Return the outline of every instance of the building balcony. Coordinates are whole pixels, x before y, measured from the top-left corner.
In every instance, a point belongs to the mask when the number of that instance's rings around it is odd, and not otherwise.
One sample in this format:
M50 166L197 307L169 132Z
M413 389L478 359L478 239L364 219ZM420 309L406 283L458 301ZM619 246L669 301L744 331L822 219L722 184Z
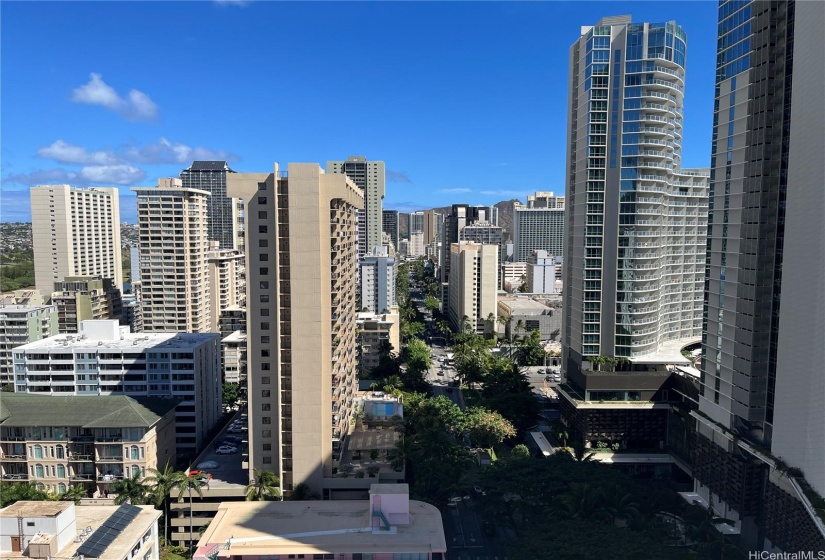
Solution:
M26 455L7 454L0 457L0 461L7 462L26 462L27 460Z

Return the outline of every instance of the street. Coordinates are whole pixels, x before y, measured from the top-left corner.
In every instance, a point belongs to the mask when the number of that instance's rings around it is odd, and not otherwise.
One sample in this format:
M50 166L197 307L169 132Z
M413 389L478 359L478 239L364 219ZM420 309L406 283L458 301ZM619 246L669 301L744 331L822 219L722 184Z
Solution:
M505 549L497 528L495 537L486 536L482 528L482 521L474 510L476 493L471 489L476 482L478 466L474 463L464 479L469 490L465 492L449 505L441 510L448 548L446 560L506 560ZM454 367L446 364L446 357L451 351L450 347L439 344L442 340L433 330L433 322L429 312L424 309L423 300L417 288L413 287L410 292L413 300L426 320L424 339L430 349L431 365L427 374L427 380L432 386L434 396L446 396L464 410L466 407L460 387L454 387L456 371Z

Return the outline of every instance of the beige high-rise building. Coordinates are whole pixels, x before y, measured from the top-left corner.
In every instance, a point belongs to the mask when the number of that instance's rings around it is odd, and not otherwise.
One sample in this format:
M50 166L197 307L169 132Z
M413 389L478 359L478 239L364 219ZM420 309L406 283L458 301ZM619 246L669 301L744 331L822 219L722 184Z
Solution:
M88 275L112 279L121 292L123 288L118 188L95 188L85 189L62 185L45 185L33 187L30 192L32 219L32 231L36 287L46 298L53 292L54 284L68 276Z
M85 320L122 319L122 295L111 279L103 278L97 278L89 276L80 276L76 277L66 277L63 281L55 283L51 298L52 304L57 307L58 317L58 333L63 334L75 334L79 332L80 323Z
M499 249L498 245L470 243L455 243L450 246L451 269L449 284L448 314L451 325L456 331L461 329L464 317L468 319L471 327L482 334L487 326L488 318L492 313L492 327L495 328L497 311L498 273L498 257Z
M182 332L195 333L210 332L210 289L208 275L208 191L183 187L180 178L158 179L158 187L140 187L131 189L137 194L140 242L141 282L141 304L144 332Z
M232 174L227 177L227 195L245 200L247 211L248 348L249 468L276 472L287 492L302 481L319 493L327 486L348 433L356 386L356 215L356 211L364 206L364 193L347 175L326 173L316 164L290 163L286 174L275 164L273 173Z
M208 275L210 287L210 316L209 323L211 332L221 332L220 325L220 319L224 311L233 308L245 306L246 298L246 288L244 258L244 254L238 251L230 249L219 249L212 240L213 248L208 254Z

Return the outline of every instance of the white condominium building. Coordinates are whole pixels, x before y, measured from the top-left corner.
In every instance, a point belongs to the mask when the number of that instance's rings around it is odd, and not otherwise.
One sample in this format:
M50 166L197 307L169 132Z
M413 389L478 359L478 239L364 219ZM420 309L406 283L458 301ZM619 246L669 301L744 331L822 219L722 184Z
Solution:
M153 333L130 334L128 326L119 326L115 320L83 320L79 335L62 334L14 348L15 392L54 396L91 395L166 396L183 400L176 410L176 441L178 456L185 457L192 455L204 446L206 437L221 415L221 386L219 334Z

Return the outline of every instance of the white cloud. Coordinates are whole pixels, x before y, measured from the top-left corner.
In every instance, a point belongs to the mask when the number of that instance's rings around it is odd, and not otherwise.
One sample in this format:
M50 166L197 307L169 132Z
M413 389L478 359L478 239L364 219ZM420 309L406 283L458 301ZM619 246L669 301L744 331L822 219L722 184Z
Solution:
M472 190L468 188L452 188L448 189L442 189L438 191L441 193L467 193L472 192Z
M58 184L73 183L79 178L76 172L62 168L54 168L46 170L36 170L30 173L10 174L6 175L3 179L3 183L17 184L29 186L44 184Z
M158 107L147 94L135 89L130 90L127 98L122 97L110 86L104 82L101 75L96 73L91 73L89 82L73 90L72 101L79 103L102 106L115 112L128 120L137 121L152 121L158 116Z
M213 150L202 147L193 147L180 143L172 142L162 137L159 141L139 148L135 147L130 148L121 155L127 161L146 164L189 163L195 160L219 160L234 161L238 159L236 155L222 150Z
M80 177L91 183L99 183L125 185L130 185L141 181L146 178L146 173L142 170L136 167L129 165L98 165L83 167L80 171Z
M185 144L173 142L161 137L159 141L143 146L131 146L115 151L99 151L89 152L86 148L73 145L61 139L55 141L52 145L37 149L37 155L42 158L53 159L62 163L99 166L113 166L127 164L187 164L197 160L218 160L235 161L239 158L235 154L222 150L214 150L203 147L192 147Z
M60 139L49 146L37 149L37 153L38 157L52 159L62 163L109 165L118 163L119 159L111 152L98 151L89 153L85 148L72 145Z

